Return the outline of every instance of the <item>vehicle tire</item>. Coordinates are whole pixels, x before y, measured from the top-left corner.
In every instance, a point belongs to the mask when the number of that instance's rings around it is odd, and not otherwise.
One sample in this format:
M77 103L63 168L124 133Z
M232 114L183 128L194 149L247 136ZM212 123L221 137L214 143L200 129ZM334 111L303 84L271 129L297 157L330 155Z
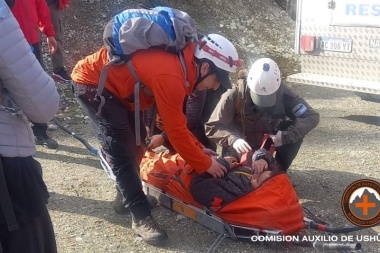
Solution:
M359 96L363 100L367 101L380 103L380 95L367 93L357 92L354 93Z

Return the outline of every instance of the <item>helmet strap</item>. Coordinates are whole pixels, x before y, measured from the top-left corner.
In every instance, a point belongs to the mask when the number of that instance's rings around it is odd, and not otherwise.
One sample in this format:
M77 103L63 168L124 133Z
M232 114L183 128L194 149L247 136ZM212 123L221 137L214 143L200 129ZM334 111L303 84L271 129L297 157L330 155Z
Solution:
M214 74L212 70L212 65L209 61L205 60L200 60L198 61L197 62L197 81L195 82L194 89L198 86L198 84L202 82L205 79L212 74ZM202 77L201 74L201 65L206 62L209 63L210 67L210 68L209 72Z
M200 83L209 76L215 73L210 69L210 71L203 76L201 76L200 69L200 67L202 63L200 63L198 67L198 77L196 82L194 86L195 89L198 85Z

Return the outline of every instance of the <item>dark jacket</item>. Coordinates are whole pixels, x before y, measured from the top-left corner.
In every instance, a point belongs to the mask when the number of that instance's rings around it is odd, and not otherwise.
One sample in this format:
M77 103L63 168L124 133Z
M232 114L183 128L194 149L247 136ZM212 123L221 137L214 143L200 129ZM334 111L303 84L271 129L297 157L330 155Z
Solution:
M216 200L218 205L224 205L233 201L247 193L251 192L253 188L251 184L251 177L254 171L248 166L244 166L240 165L235 168L231 169L227 161L223 158L218 158L218 162L225 166L228 171L223 178L214 178L208 173L204 173L194 176L190 185L190 191L194 199L204 206L211 207ZM259 149L252 155L252 161L256 161L262 159L266 160L269 166L267 170L278 172L276 162L272 155L266 149Z
M257 108L253 103L250 97L245 78L239 80L236 86L224 93L217 106L206 124L206 136L215 142L225 147L231 147L233 142L239 138L245 139L251 146L254 151L260 147L264 134L274 134L279 130L283 131L282 136L283 145L294 143L303 138L307 133L318 125L319 121L319 115L307 102L292 91L286 84L282 83L277 93L277 99L274 107L266 108Z
M229 168L228 163L224 162L220 162L229 169L223 178L213 178L208 172L204 173L194 176L191 182L190 187L190 191L194 199L201 204L207 207L211 207L214 201L220 200L221 204L225 204L230 202L243 195L253 190L249 178L252 174L250 167L240 166L231 170ZM219 158L218 157L219 161L224 158Z

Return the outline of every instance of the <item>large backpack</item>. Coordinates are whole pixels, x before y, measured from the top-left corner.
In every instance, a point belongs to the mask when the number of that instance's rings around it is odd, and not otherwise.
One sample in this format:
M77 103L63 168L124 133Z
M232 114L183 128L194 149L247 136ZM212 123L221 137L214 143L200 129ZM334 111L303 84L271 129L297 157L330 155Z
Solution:
M186 80L185 84L188 88L187 73L182 51L188 43L197 40L197 32L194 20L186 13L173 8L160 6L152 9L128 9L113 17L106 26L103 36L104 43L109 53L110 62L103 68L99 82L97 96L100 100L100 105L98 109L98 115L100 115L101 109L106 101L102 95L106 80L109 66L113 64L127 64L128 67L136 82L134 88L135 118L136 140L136 146L141 144L140 136L139 97L139 91L143 86L130 61L132 54L138 50L147 49L153 47L161 48L164 50L178 54L185 76Z

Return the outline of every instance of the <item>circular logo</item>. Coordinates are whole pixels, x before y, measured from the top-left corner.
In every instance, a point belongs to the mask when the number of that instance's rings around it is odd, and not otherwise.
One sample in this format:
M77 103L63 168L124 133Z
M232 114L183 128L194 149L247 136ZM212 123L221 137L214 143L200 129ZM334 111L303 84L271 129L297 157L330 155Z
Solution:
M342 198L341 203L343 212L347 219L352 223L358 226L365 227L370 227L375 225L380 222L380 184L375 181L367 179L363 179L354 182L350 184L344 192Z

